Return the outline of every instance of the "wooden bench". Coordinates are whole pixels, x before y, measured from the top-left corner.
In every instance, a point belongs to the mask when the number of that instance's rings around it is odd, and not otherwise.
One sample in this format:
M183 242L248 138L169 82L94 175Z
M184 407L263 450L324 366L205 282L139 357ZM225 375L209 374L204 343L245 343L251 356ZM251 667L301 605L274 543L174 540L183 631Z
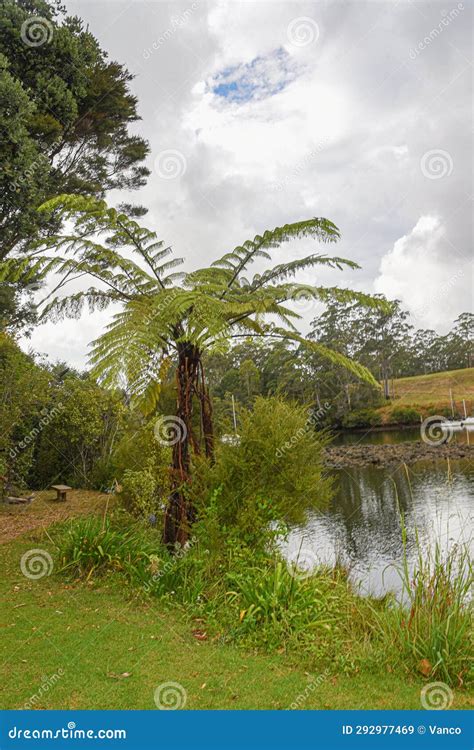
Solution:
M57 501L66 501L67 497L67 493L72 490L72 488L68 486L64 485L52 485L51 488L52 489L56 490L57 495L56 498Z

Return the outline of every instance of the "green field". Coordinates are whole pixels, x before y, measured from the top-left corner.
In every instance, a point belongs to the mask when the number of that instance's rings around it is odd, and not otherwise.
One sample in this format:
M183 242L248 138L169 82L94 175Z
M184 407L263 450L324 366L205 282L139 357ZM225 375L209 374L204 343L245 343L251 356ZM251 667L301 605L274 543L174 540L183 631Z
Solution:
M474 405L474 367L465 369L448 371L437 373L397 379L394 382L394 388L395 396L392 403L402 406L423 406L436 405L450 407L450 388L452 392L456 408L462 409L462 399L466 401L467 412L472 412Z
M199 623L187 621L182 611L167 609L157 603L146 605L128 597L117 582L102 586L69 585L55 575L32 582L23 576L19 566L21 555L34 545L44 547L44 539L30 539L1 546L0 555L3 574L0 586L3 618L1 679L2 689L2 708L22 708L48 679L54 683L33 705L39 709L155 709L154 690L165 682L177 682L186 690L188 709L286 709L301 695L307 695L301 705L304 709L380 708L419 709L422 682L384 673L364 673L351 677L310 673L278 653L268 656L245 652L217 642L196 640L193 634ZM466 694L458 693L452 708L467 708L469 699ZM56 681L52 675L63 675Z
M186 709L287 709L298 699L301 709L419 709L423 679L380 671L363 670L350 677L314 667L309 673L307 664L281 652L264 655L221 643L219 636L203 636L202 623L191 619L177 606L137 598L118 576L80 584L72 584L55 572L38 580L31 580L22 574L20 564L22 554L34 548L53 551L45 525L51 518L52 508L63 514L63 509L46 501L30 507L26 514L22 508L3 515L3 521L11 521L0 545L2 631L0 676L3 708L20 708L27 704L39 709L155 709L154 690L165 682L179 683L187 693ZM92 493L75 492L68 513L82 512L85 498L90 503ZM466 708L473 703L466 692L456 690L452 708ZM95 507L105 506L106 496L95 493ZM29 528L28 533L18 535L22 518ZM11 522L16 518L15 532Z

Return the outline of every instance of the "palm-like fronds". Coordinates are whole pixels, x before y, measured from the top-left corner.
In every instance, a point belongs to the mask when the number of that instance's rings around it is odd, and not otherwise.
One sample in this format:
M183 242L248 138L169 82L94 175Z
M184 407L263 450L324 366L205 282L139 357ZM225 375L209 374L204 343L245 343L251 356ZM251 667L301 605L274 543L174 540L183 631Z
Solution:
M381 305L380 300L359 292L332 287L299 284L290 280L299 272L320 266L339 269L358 268L356 263L337 256L333 257L317 253L268 268L248 279L244 275L252 263L271 261L271 251L288 241L309 237L325 244L339 240L339 229L327 219L315 218L268 230L228 252L210 266L186 273L173 272L183 260L170 258L171 250L151 231L101 201L75 196L59 196L42 207L44 211L61 212L63 219L75 220L75 233L48 238L27 265L17 265L17 273L41 276L53 271L61 277L56 292L72 278L84 275L100 281L87 289L68 297L59 296L45 300L43 317L79 314L85 302L92 309L105 307L114 301L124 303L105 331L92 345L91 362L97 375L107 384L116 384L126 378L131 391L149 408L155 404L161 379L173 353L184 343L190 343L199 350L226 348L233 337L250 336L285 338L309 347L330 360L346 367L358 377L374 384L374 378L364 367L321 345L303 338L294 323L301 317L292 307L292 300L305 296L326 302L333 299L366 306Z

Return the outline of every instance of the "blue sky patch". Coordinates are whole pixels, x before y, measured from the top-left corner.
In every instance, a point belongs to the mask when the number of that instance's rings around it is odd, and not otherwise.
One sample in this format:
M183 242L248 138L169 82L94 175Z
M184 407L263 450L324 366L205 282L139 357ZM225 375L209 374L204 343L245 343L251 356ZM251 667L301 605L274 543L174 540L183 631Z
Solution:
M298 76L295 64L289 55L283 48L279 48L268 55L255 57L251 62L229 67L218 73L211 81L209 85L210 90L217 96L231 102L243 103L253 100L260 100L274 95L283 89Z

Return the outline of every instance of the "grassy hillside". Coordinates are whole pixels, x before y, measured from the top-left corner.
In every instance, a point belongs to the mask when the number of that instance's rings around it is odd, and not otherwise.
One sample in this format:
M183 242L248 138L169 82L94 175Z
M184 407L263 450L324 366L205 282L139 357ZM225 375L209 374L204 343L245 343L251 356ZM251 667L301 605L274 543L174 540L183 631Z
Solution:
M453 398L458 409L462 409L462 399L465 399L467 408L472 411L474 404L474 368L455 370L425 375L396 379L394 383L394 395L393 402L400 406L428 406L432 404L450 407L450 389L452 390Z

